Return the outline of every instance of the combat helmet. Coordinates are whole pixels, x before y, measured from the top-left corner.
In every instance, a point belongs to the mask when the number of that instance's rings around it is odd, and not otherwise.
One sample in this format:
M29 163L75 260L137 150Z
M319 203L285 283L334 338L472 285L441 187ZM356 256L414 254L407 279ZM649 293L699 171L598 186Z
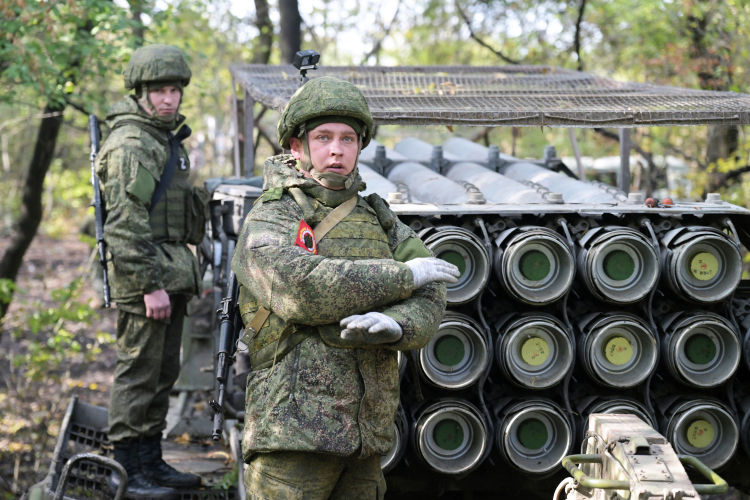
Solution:
M123 73L126 89L139 91L142 85L154 82L170 82L178 83L181 88L189 84L192 74L182 51L176 47L162 44L153 44L139 48L134 52Z
M312 79L296 91L292 96L281 115L277 128L277 135L280 145L286 149L290 149L290 138L294 136L296 130L312 119L325 116L344 116L359 120L362 124L361 136L362 140L362 149L368 145L373 135L373 120L367 103L361 91L354 84L340 79L325 76Z

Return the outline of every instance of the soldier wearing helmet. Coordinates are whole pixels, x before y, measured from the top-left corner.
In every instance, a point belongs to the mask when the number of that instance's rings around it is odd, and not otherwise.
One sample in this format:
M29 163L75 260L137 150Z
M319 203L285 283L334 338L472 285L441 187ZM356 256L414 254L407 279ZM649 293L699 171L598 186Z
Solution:
M454 282L459 274L456 267L434 257L410 228L399 221L386 202L374 194L363 198L357 194L366 188L357 170L358 155L373 137L373 121L363 94L353 84L327 76L310 80L293 95L278 122L278 141L293 154L269 157L264 164L263 194L243 224L231 266L240 282L239 306L246 328L241 341L246 344L253 369L247 380L243 458L249 464L244 478L247 489L259 498L380 499L386 491L379 460L393 445L393 427L399 399L397 353L426 346L439 326L445 307L446 282Z
M97 173L102 184L107 217L104 227L113 300L117 302L117 358L109 412L109 439L114 445L114 457L127 471L127 497L138 499L170 499L180 497L177 489L201 486L199 476L174 470L162 458L160 439L166 423L170 391L178 376L182 327L187 301L201 290L198 262L186 245L200 243L204 232L208 195L204 188L192 187L188 180L191 165L182 142L191 133L179 111L184 88L190 83L191 72L181 51L173 46L155 44L137 49L124 70L125 88L136 92L111 105L107 118L111 131L97 158ZM109 485L115 489L122 478L114 473Z

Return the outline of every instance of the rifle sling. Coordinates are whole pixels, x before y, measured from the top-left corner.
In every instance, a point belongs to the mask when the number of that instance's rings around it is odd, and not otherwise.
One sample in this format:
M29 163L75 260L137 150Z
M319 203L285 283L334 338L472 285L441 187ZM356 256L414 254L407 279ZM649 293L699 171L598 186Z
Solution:
M192 131L186 124L176 134L168 133L170 155L159 181L154 190L150 203L148 211L150 215L166 192L173 178L178 163L180 142L189 137Z
M331 212L317 225L313 232L318 243L329 231L350 214L357 204L358 196L355 195L337 207ZM271 311L261 306L252 318L247 326L245 335L242 337L250 337L242 341L247 345L257 335L265 322L271 314ZM291 328L287 335L291 334ZM279 338L279 342L284 339Z
M358 201L358 195L355 195L344 202L337 207L324 218L313 230L316 242L320 242L326 234L351 213L356 206Z

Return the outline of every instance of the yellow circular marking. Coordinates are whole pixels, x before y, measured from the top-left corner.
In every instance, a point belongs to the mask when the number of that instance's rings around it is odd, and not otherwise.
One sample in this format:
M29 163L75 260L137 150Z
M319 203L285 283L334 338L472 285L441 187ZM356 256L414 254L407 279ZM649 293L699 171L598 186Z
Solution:
M704 448L709 446L713 442L715 434L714 428L708 421L700 419L694 421L689 424L686 430L686 438L689 444L697 448Z
M521 348L521 357L524 362L532 366L538 366L544 363L549 357L549 347L547 342L539 337L533 336L523 341Z
M713 278L717 273L719 269L719 264L717 258L711 253L703 251L695 253L691 256L688 262L688 268L691 275L695 278L702 281L707 281Z
M604 349L604 355L609 362L615 365L623 365L629 362L633 356L633 349L631 344L626 337L619 336L614 336L607 339Z

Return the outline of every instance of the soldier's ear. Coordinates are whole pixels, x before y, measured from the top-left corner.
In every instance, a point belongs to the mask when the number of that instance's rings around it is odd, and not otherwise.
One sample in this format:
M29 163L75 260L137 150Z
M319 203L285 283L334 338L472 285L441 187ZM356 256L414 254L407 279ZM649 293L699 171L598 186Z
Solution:
M296 137L291 137L289 141L291 153L295 159L302 159L304 155L304 150L302 141Z

